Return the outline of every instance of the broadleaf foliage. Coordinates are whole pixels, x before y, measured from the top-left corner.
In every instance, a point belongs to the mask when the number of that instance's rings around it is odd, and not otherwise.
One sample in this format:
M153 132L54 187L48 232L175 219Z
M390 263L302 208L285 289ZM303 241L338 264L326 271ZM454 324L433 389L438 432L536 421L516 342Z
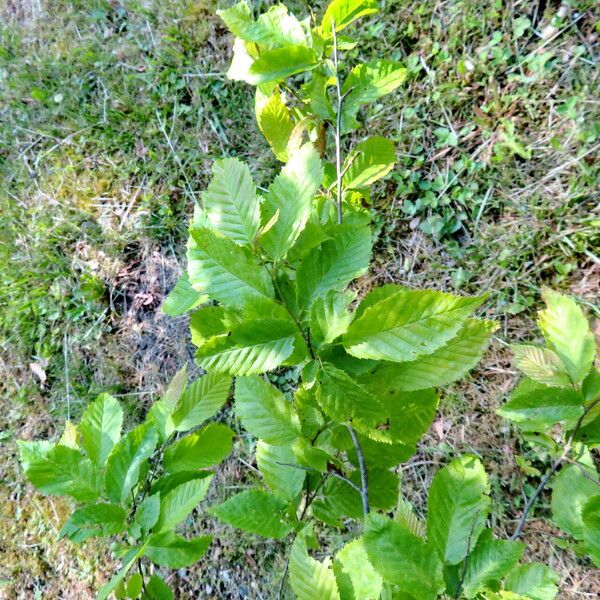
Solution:
M318 561L309 554L315 529L304 521L342 528L345 519L362 519L371 509L391 510L399 501L399 478L391 469L411 456L435 417L439 396L435 388L454 382L476 366L487 345L495 324L472 317L485 298L470 298L394 285L373 289L357 305L352 283L368 271L373 243L369 186L388 175L395 163L394 143L377 135L361 140L337 161L332 133L341 122L340 134L358 129L360 108L397 90L406 77L406 69L397 62L376 59L348 69L344 80L336 69L339 51L352 43L337 36L357 20L376 13L378 4L369 0L333 0L317 25L295 18L282 6L273 6L256 17L245 1L218 12L236 39L229 77L257 86L255 106L257 122L276 158L284 164L271 183L261 184L260 229L253 240L240 233L240 213L256 196L249 169L233 161L231 174L217 164L206 194L207 201L191 225L188 258L189 281L195 290L208 296L207 304L191 315L192 340L197 347L196 361L210 375L235 376L235 412L243 427L256 438L257 485L230 497L211 512L222 521L261 536L280 539L295 531L290 557L289 582L298 598L375 598L392 589L418 597L434 598L444 590L443 563L454 566L466 555L469 518L477 518L475 543L487 515L487 481L480 464L468 456L477 471L472 491L445 521L437 505L431 511L430 523L437 518L448 540L428 543L415 534L419 522L412 519L413 533L398 522L373 526L363 541L352 542L334 559ZM387 536L411 542L405 559L416 574L387 576L371 549ZM176 443L165 455L168 468L178 464L183 473L194 467L194 433L190 440ZM235 193L222 194L222 208L215 190L239 190L241 173L247 193L230 206ZM336 78L345 97L335 105ZM420 577L431 583L426 592L419 589ZM356 566L373 562L361 577ZM433 505L443 502L433 487ZM464 492L468 478L455 484ZM389 547L391 569L396 548ZM288 377L297 384L281 387Z
M122 597L123 590L137 598L144 585L147 593L143 598L173 598L167 585L156 575L151 576L147 567L128 578L129 571L136 562L148 560L162 567L179 568L195 563L207 551L211 536L200 536L191 540L176 534L173 530L189 517L206 495L213 473L204 469L222 461L231 450L233 433L226 425L210 424L192 433L184 434L174 443L170 443L176 433L174 421L183 433L214 415L228 398L231 381L228 377L208 375L188 384L187 369L182 369L174 378L161 398L152 405L145 421L121 437L123 410L118 400L103 393L86 409L78 426L70 424L59 442L20 442L21 460L26 477L42 493L54 495L70 495L78 504L62 527L59 536L81 543L91 538L106 538L119 541L121 568L99 591L98 598L106 598L113 592Z
M551 464L540 485L540 492L547 486L552 488L551 505L553 522L578 544L579 552L589 555L593 561L598 562L598 530L594 523L592 506L600 493L599 475L590 450L600 443L600 379L593 365L596 357L596 349L593 335L582 310L572 298L547 289L541 292L547 306L538 314L538 324L546 342L545 348L527 344L514 347L516 364L527 378L515 388L509 401L500 408L499 413L512 421L524 435L536 434L546 436L551 442L544 451L549 447ZM539 584L539 597L544 598L544 590L552 588L552 577L546 575L542 569L531 570L532 587L535 591ZM514 579L514 591L527 590L529 572L523 571L522 576ZM515 534L520 535L527 516L527 511L522 516ZM528 504L528 511L534 508L536 495Z
M78 427L69 421L59 442L19 442L24 473L42 493L71 496L78 504L60 533L78 543L90 538L118 536L117 557L123 565L98 594L163 599L174 597L165 582L146 563L177 570L193 564L207 551L211 536L188 537L174 531L185 528L206 496L216 467L232 451L234 431L222 423L206 423L226 405L234 382L233 410L248 434L239 441L256 451L256 468L249 462L242 489L208 511L213 517L249 533L290 543L288 584L299 600L433 600L440 598L553 600L558 576L544 564L517 564L524 548L517 539L537 495L527 504L512 541L497 539L489 528L490 482L479 457L460 455L438 470L430 486L425 518L404 499L398 465L411 457L437 415L440 388L463 378L480 361L496 325L474 316L486 296L470 297L391 284L369 290L373 277L367 277L375 235L370 186L392 172L396 154L394 143L382 137L357 133L355 146L340 142L342 135L360 129L362 108L399 89L408 73L402 63L382 58L346 66L344 52L356 45L346 34L353 22L378 12L375 0L332 0L319 19L299 19L279 3L257 16L245 0L217 12L235 38L228 78L256 86L256 121L281 167L270 181L238 158L224 157L213 162L211 179L189 225L187 269L165 301L163 311L175 317L189 312L196 362L207 374L190 384L183 369L137 427L121 436L123 413L117 400L104 394L88 407ZM552 481L552 518L597 564L600 558L597 474L588 446L600 444L600 377L594 368L594 338L581 309L571 298L546 290L547 307L538 320L548 347L516 346L517 364L528 377L499 412L526 433L548 442ZM333 557L313 552L328 528L335 528L339 551ZM562 451L551 436L561 434Z

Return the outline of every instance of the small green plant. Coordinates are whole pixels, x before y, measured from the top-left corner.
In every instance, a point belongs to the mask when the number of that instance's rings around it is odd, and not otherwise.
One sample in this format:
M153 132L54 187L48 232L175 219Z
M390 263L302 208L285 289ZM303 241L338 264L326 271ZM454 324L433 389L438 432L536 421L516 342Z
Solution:
M263 481L211 509L211 513L226 523L267 538L283 539L291 533L296 535L290 556L290 583L298 598L339 597L335 575L315 576L313 560L301 554L314 524L337 529L354 520L369 527L378 517L363 521L374 510L391 511L398 501L399 478L392 468L411 457L435 415L439 388L459 379L477 364L495 327L492 322L471 317L485 298L467 298L436 291L416 291L396 284L375 288L359 299L350 284L368 270L374 236L368 207L369 186L390 172L396 158L392 142L374 137L358 143L342 162L342 133L358 128L358 108L396 88L404 78L402 66L385 60L350 68L344 80L339 52L353 43L338 32L351 22L376 10L376 2L335 2L328 5L320 25L311 29L278 5L254 20L245 1L220 14L237 38L230 75L257 85L257 119L273 150L285 165L268 188L258 188L247 165L232 157L214 162L212 179L189 227L188 271L167 300L165 310L173 316L192 309L190 324L198 364L209 372L235 376L235 412L246 430L257 438L256 462ZM297 376L295 389L280 390L263 376L271 371L284 377L291 369ZM344 584L356 598L376 597L353 584ZM283 102L286 97L294 98L293 111ZM430 598L425 591L414 598Z
M514 539L520 537L529 514L547 485L552 487L551 509L553 522L575 540L570 546L582 553L589 555L595 564L600 566L600 480L590 451L600 445L600 374L594 363L596 348L594 337L581 309L573 299L546 289L543 294L547 307L539 313L538 324L546 342L545 347L530 345L513 346L517 366L525 376L499 413L515 424L527 442L550 458L551 464L525 505L513 535Z
M122 562L122 568L99 590L98 599L106 599L113 591L117 598L142 598L148 600L163 600L174 598L166 583L146 561L158 567L179 568L195 563L206 551L211 541L209 534L188 540L174 531L204 499L213 475L211 469L231 452L233 433L225 424L210 424L197 429L221 408L229 397L231 378L221 375L206 375L187 386L187 373L183 369L175 377L163 397L153 404L144 422L122 436L123 412L119 402L109 394L102 394L86 409L78 426L67 421L64 433L57 443L45 441L19 442L21 460L26 477L42 494L71 497L78 505L60 531L59 536L80 543L95 536L112 540L111 549ZM128 574L135 566L137 573Z
M401 494L396 466L410 458L435 417L440 389L465 376L479 361L496 326L490 321L472 317L485 297L467 297L391 284L366 291L359 278L368 271L374 238L369 187L390 173L396 160L392 141L372 136L347 149L342 135L359 130L361 109L395 90L405 78L404 66L383 59L347 68L340 54L356 45L341 33L351 23L378 10L375 0L333 0L317 23L297 19L279 4L256 18L245 1L219 13L236 38L229 76L256 86L256 114L260 128L283 168L269 185L258 182L248 165L233 157L215 161L210 182L190 222L186 273L164 303L164 311L174 316L188 313L197 362L208 374L187 388L185 372L178 375L164 397L153 406L145 422L120 439L122 413L116 401L105 394L89 407L77 428L69 423L59 443L21 442L22 462L27 476L43 493L69 495L80 504L61 532L77 542L93 536L112 537L123 568L100 592L100 597L168 598L173 596L150 564L176 568L196 562L209 544L208 535L189 541L173 532L205 496L213 466L230 453L232 431L214 423L194 432L226 402L235 376L234 409L243 426L255 439L259 482L209 510L225 523L269 539L294 537L277 596L282 596L286 580L299 600L344 600L465 598L479 600L554 600L558 575L542 564L518 564L524 550L518 526L512 540L497 540L487 525L490 509L489 483L482 463L474 456L461 456L437 473L430 488L426 522L421 521ZM534 411L533 428L540 440L557 421L564 421L567 442L523 514L522 521L550 478L568 460L595 485L583 431L594 440L597 402L597 372L587 384L594 355L586 322L567 300L551 309L562 317L552 326L543 325L553 347L542 353L546 381L533 384L576 393L579 407L542 420L547 394L521 409ZM598 550L599 495L592 495L579 513L580 547L595 556ZM320 536L332 557L319 562L309 554ZM344 532L345 543L339 552L331 551L331 531ZM509 417L523 399L518 394L502 410ZM440 143L459 143L440 130ZM555 369L560 360L569 379ZM137 563L138 573L127 575Z
M486 522L490 509L489 482L480 459L465 454L437 472L430 487L426 522L420 519L406 500L400 498L391 518L374 512L367 517L363 535L344 546L334 557L320 562L309 556L308 547L317 547L309 527L299 534L292 548L290 560L290 582L298 600L311 600L316 597L332 599L355 598L386 598L434 600L438 598L457 598L499 600L515 600L519 599L552 600L557 594L558 575L547 566L536 563L518 564L526 545L516 541L495 539Z

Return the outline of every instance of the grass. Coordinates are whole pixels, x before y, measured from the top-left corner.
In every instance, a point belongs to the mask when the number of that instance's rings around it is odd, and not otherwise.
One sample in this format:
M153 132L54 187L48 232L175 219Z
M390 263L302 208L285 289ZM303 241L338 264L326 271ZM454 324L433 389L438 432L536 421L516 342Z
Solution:
M0 1L0 283L1 430L0 469L2 513L19 520L0 540L4 560L0 570L0 597L55 597L62 588L74 598L86 598L111 567L93 548L85 553L53 538L65 508L30 492L17 471L14 439L57 435L62 418L76 416L101 389L121 395L134 422L148 400L191 355L185 319L166 319L157 309L181 270L186 220L205 185L213 156L236 155L250 162L258 178L270 176L276 166L253 121L251 89L224 79L231 43L214 12L218 3L211 0L156 0L120 3L97 0L21 2ZM528 474L516 472L510 455L515 439L493 412L515 379L503 340L529 339L542 285L573 292L597 316L600 284L600 211L598 202L600 117L598 61L600 14L593 0L558 3L461 0L457 2L383 3L383 12L360 27L360 48L349 52L353 59L385 55L402 61L410 71L405 89L363 115L369 130L391 137L398 144L398 164L389 180L375 191L374 203L380 235L372 269L364 285L377 281L491 293L485 310L502 324L497 343L474 378L447 396L435 425L414 461L405 467L405 489L417 508L424 506L424 490L435 468L460 449L483 453L498 474L496 514L499 524L511 518L512 508L498 500L508 493L517 502ZM204 564L176 577L181 596L267 597L281 565L281 549L214 524L218 540ZM563 572L563 593L595 593L576 557L533 545L532 556L543 556ZM245 485L251 441L242 437L221 478L230 485ZM257 565L267 565L257 580L251 579ZM302 15L304 2L289 3Z

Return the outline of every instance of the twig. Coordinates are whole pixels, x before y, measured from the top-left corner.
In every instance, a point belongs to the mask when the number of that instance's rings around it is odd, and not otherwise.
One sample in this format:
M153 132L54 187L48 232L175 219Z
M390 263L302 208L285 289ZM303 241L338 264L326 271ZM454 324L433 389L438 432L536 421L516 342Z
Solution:
M511 537L511 540L515 540L519 538L526 521L528 514L532 507L552 476L560 466L564 460L564 456L562 456L554 462L550 469L541 480L537 488L527 502L517 526Z
M574 439L580 428L586 415L596 406L600 403L600 398L598 398L587 407L581 415L575 425L560 456L555 460L549 470L541 480L538 486L524 507L523 512L515 530L510 539L515 540L519 538L521 534L527 518L528 514L542 492L545 488L552 476L565 461L568 461L568 456L571 450Z
M331 24L333 39L333 61L335 69L337 100L336 131L335 129L336 173L337 184L336 195L337 217L338 224L342 224L342 175L341 152L341 134L342 118L343 98L339 77L337 35L333 18Z
M466 553L462 563L460 579L454 596L454 600L458 600L464 581L466 575L467 563L467 559L471 549L472 538L474 531L475 525L480 511L478 510L475 514L472 521L469 533L467 540L467 544Z
M70 419L71 415L70 389L69 367L68 358L68 337L65 331L63 342L64 367L65 371L65 379L67 402L67 419Z
M317 494L330 473L325 473L311 495L309 490L308 479L306 487L307 499L298 520L302 521L308 509L316 497ZM284 585L289 567L289 552L286 557L286 561L283 574L278 587L277 600L281 600Z
M286 560L284 569L278 588L277 594L276 596L277 600L281 600L284 586L287 575L289 568L289 552L286 558Z
M579 469L584 476L589 480L595 484L600 487L600 480L595 478L586 470L584 465L575 460L571 459L567 457L565 461Z
M362 502L363 510L365 516L370 512L368 496L368 479L366 466L362 449L355 430L351 425L347 425L351 437L357 454L361 479L361 486L360 493Z
M142 561L141 557L137 559L138 570L142 580L142 589L144 593L145 596L148 596L148 592L146 586L145 580L142 567Z

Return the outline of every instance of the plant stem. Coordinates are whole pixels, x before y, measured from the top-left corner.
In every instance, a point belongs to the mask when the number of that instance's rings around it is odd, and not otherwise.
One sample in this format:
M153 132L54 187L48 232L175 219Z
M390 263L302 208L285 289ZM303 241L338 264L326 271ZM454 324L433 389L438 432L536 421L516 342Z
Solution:
M583 465L576 460L567 457L565 460L570 464L576 467L582 474L587 479L596 485L600 487L600 480L594 477L586 470L585 465Z
M147 596L148 594L147 590L143 571L142 566L142 559L138 557L137 562L138 570L142 580L142 589L145 595Z
M555 460L548 471L541 480L537 488L527 502L517 526L510 539L515 540L520 537L527 518L528 514L533 506L553 475L568 458L575 437L582 425L585 416L596 406L600 403L600 396L586 408L580 416L573 429L560 456Z
M363 452L356 432L351 425L347 425L351 437L357 454L361 480L361 485L360 492L364 515L366 516L370 511L368 496L368 479L366 465Z
M528 500L524 508L523 512L516 528L511 537L511 540L515 540L519 538L521 534L529 512L552 476L561 465L565 457L563 451L563 455L556 460L548 471L541 480L538 486L532 495Z
M278 294L282 305L296 325L301 337L304 339L312 359L316 359L310 338L310 332L305 333L302 328L301 324L288 305L285 300L277 280L273 269L270 268L265 261L264 265L269 274L274 287Z
M306 491L307 495L307 500L301 514L297 520L302 521L310 505L315 498L320 489L328 477L329 473L323 475L311 496L307 480L307 487ZM284 571L278 587L277 600L281 600L284 586L289 567L289 553L288 551Z
M471 525L467 541L467 547L465 556L462 563L460 580L458 585L454 596L454 600L458 600L464 581L466 575L467 565L467 561L469 554L471 550L472 539L476 522L480 511L477 511L474 516Z
M337 218L338 224L342 224L342 173L341 150L341 140L342 112L344 96L342 94L339 77L337 35L333 18L331 23L333 39L333 61L335 69L336 88L337 96L337 110L335 136L336 170L337 185L336 194Z
M289 552L286 560L284 569L278 588L277 594L276 596L277 600L281 600L284 586L287 575L289 568Z

